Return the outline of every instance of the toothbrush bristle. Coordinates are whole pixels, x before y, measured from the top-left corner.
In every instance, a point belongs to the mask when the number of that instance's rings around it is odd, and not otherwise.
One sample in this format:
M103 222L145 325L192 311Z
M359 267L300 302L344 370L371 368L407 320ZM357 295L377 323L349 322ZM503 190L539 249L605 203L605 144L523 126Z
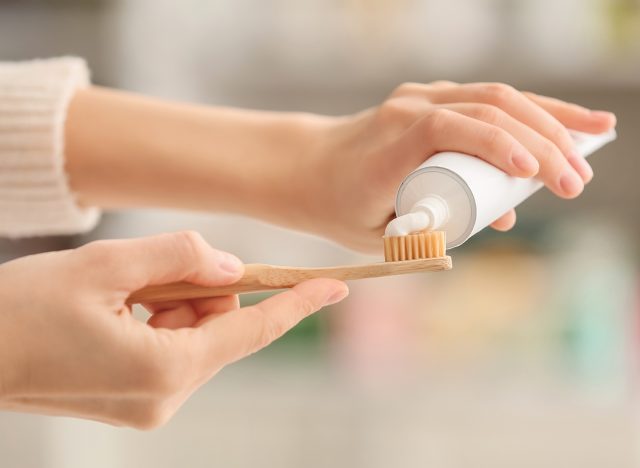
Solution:
M446 236L444 231L423 231L404 236L390 237L384 237L384 253L386 262L412 260L443 257L446 255Z

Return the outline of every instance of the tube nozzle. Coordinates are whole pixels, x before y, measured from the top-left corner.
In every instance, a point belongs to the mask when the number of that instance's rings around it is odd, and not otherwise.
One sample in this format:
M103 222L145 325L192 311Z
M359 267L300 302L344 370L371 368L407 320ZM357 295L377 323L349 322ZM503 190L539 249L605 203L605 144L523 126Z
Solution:
M415 204L407 214L397 217L388 224L385 231L385 236L391 237L398 236L405 236L414 232L426 230L436 230L445 224L449 218L449 210L446 202L440 197L436 195L431 195L422 199Z

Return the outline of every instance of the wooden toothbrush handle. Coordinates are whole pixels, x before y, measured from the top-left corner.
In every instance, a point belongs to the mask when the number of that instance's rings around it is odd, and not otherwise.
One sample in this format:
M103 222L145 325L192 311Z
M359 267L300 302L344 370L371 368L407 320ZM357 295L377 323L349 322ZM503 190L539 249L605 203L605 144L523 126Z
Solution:
M230 285L220 286L206 287L185 282L179 282L162 285L150 286L146 287L135 292L130 296L127 302L131 304L140 303L149 303L176 300L191 299L209 297L216 297L251 292L263 291L277 288L263 282L263 278L270 268L278 268L262 264L246 264L244 273L240 280Z
M451 257L444 257L396 262L389 262L321 268L308 268L266 265L262 264L245 264L245 272L242 278L234 284L225 286L205 287L184 282L146 287L131 294L127 302L131 304L144 303L223 296L251 292L265 291L292 287L308 279L321 278L330 278L342 280L349 280L403 274L425 271L439 271L451 269Z

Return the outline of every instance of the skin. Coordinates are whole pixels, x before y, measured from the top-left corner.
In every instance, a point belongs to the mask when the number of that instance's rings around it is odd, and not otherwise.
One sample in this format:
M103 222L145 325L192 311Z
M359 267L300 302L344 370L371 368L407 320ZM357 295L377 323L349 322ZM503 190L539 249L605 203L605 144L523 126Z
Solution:
M330 117L307 114L263 112L180 104L94 87L77 91L70 105L65 128L66 171L80 203L108 208L159 207L240 213L325 236L360 251L380 252L380 237L392 216L395 191L402 179L431 155L444 150L460 151L483 159L517 177L539 177L554 194L567 199L578 196L594 174L586 161L574 152L566 127L599 134L615 126L615 116L494 83L459 84L439 82L401 85L380 105L350 116ZM266 346L311 313L348 295L346 284L333 280L311 280L249 308L239 308L237 297L159 303L145 306L151 315L146 325L133 319L125 303L129 293L148 285L187 281L207 286L229 284L242 276L243 264L232 255L212 249L199 235L187 232L131 240L94 242L75 250L30 256L0 265L0 295L5 303L0 313L0 357L0 386L0 408L80 417L140 428L155 428L165 423L191 394L224 366ZM513 210L492 224L495 229L509 230L516 221Z

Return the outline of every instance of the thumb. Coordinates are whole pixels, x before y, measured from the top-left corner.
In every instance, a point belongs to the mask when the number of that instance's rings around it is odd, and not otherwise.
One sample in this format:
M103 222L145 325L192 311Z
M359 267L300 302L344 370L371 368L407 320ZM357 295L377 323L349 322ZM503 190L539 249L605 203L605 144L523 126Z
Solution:
M86 271L91 272L92 278L103 285L128 292L150 285L181 281L185 281L205 286L224 285L234 283L242 276L244 269L242 262L231 254L212 248L197 232L186 231L134 239L99 241L91 243L77 249L73 252L85 265Z
M283 335L303 319L325 306L339 302L347 296L349 291L345 283L332 279L312 279L299 284L287 291L271 297L255 305L206 317L195 331L202 344L206 356L209 362L205 363L209 369L216 369L242 358L263 348Z

